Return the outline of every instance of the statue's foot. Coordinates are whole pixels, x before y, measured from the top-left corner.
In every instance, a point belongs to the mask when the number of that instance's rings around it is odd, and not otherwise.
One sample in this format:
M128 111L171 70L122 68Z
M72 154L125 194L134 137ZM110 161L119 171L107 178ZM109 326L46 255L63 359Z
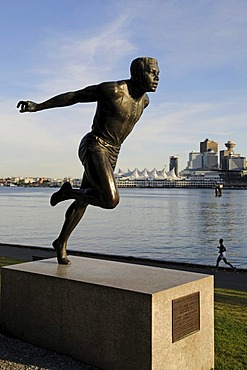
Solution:
M57 238L52 244L57 254L57 260L59 264L67 265L72 263L71 262L69 259L68 260L66 249L60 244L59 243Z
M65 191L72 190L72 187L70 183L69 182L65 182L60 189L51 196L50 201L51 206L55 206L56 205L60 202L65 200L66 199L64 195Z

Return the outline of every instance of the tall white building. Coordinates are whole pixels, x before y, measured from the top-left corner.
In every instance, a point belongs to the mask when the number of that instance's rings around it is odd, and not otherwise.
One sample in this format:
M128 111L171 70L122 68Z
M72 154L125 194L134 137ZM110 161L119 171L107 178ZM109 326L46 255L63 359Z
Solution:
M202 153L202 168L205 169L218 169L218 153L213 151L214 150L209 150L209 151Z
M228 159L228 170L242 170L246 168L246 158L239 155L230 155Z
M197 152L190 152L189 155L189 162L188 160L186 169L188 170L192 170L200 168L202 168L202 163L203 153Z

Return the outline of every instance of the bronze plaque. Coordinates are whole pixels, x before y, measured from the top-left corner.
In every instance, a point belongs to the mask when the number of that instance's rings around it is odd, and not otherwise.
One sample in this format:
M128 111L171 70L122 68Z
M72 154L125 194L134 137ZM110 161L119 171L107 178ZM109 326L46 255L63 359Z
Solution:
M200 330L200 296L199 292L197 292L192 294L176 299L172 301L172 342L177 341L195 332Z

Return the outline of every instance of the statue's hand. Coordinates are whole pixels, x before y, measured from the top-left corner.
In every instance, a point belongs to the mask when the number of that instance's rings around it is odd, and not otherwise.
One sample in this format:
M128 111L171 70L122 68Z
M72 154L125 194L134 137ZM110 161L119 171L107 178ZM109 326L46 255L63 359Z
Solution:
M26 112L35 112L37 110L37 106L38 104L34 102L30 101L19 101L17 105L17 108L21 107L20 108L19 112L21 113Z

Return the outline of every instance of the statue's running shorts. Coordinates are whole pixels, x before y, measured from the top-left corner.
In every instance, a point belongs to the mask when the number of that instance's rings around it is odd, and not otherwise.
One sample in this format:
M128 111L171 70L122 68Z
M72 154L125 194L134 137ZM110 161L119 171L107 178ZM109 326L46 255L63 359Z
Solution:
M107 142L103 139L97 136L90 132L90 133L86 134L82 139L79 146L78 153L80 159L83 165L84 165L85 158L91 153L100 152L104 155L107 156L113 170L115 169L118 157L118 156L121 146L116 146L111 144Z

